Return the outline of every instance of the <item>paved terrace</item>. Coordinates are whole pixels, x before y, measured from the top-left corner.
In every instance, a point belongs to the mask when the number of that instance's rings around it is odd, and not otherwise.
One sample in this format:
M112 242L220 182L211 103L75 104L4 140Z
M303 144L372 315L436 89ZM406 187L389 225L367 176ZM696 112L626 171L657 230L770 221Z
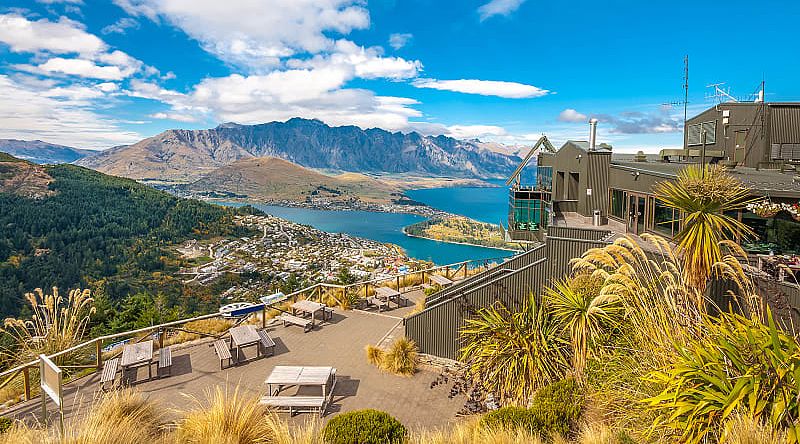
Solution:
M444 426L454 420L456 412L464 405L465 399L462 395L449 400L449 388L443 385L430 389L431 382L439 375L436 371L422 370L412 377L403 377L384 373L366 361L365 346L369 344L390 343L392 338L403 335L402 317L412 311L414 302L422 297L422 292L418 290L404 295L410 299L410 306L378 313L356 310L349 311L335 310L332 320L323 323L310 332L304 333L301 327L272 323L267 330L276 343L275 355L254 360L220 370L219 361L209 339L174 346L172 375L147 381L147 368L138 368L134 388L161 405L169 417L175 415L174 409L184 409L192 405L192 397L205 401L205 392L217 386L238 386L248 394L261 395L267 393L263 382L274 367L280 365L332 366L337 368L337 382L332 403L327 409L324 421L338 413L357 409L372 408L387 411L410 428L431 428ZM65 412L67 419L85 408L99 392L99 372L65 385ZM19 405L3 415L21 418L40 417L40 402L34 400ZM316 413L301 413L294 416L292 421L303 421L317 417ZM248 347L243 351L248 359L256 355L255 347ZM55 406L49 401L49 411L54 414ZM284 394L295 394L297 389L288 389Z

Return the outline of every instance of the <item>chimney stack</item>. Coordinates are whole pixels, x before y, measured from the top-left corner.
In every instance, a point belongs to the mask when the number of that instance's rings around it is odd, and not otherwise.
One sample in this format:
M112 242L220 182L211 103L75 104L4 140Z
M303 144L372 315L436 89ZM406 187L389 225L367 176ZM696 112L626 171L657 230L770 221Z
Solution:
M597 125L598 121L595 117L589 120L590 127L589 150L593 152L596 148L596 137Z

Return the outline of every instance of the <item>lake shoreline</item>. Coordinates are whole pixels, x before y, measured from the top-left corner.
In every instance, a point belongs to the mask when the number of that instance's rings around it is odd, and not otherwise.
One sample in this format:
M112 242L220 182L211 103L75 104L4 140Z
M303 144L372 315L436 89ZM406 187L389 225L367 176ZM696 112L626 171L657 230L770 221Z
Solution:
M406 231L407 226L402 228L403 234L409 237L425 239L437 242L459 245L463 245L505 251L517 253L521 253L523 251L514 249L499 247L478 244L466 242L462 242L443 240L425 236L411 234Z

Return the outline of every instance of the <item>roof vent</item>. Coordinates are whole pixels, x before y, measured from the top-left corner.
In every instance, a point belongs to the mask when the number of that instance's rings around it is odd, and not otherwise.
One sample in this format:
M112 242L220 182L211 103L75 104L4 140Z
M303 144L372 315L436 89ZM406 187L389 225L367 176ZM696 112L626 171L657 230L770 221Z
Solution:
M596 136L597 126L598 120L595 118L589 119L590 129L589 150L593 152L596 148Z
M647 162L647 158L643 151L639 151L635 154L634 159L634 161L637 162Z

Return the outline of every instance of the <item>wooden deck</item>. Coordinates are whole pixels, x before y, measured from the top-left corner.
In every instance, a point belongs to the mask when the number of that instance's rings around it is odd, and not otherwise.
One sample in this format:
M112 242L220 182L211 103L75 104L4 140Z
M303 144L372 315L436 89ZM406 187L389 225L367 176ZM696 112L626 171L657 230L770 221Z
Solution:
M402 333L402 315L413 309L414 301L422 296L421 290L411 294L409 306L378 314L355 310L343 311L336 309L332 319L323 323L307 333L296 327L284 327L279 322L266 328L276 344L274 356L260 358L221 370L211 340L203 340L189 344L172 346L172 375L146 382L146 369L140 368L133 387L161 405L166 412L192 405L192 398L204 399L204 393L218 386L240 386L246 393L259 397L267 394L265 379L276 365L327 366L336 367L338 381L325 420L340 412L366 408L372 408L387 411L410 428L428 428L444 426L455 420L455 414L464 404L464 397L448 398L449 388L442 386L433 389L429 386L438 374L422 371L410 378L386 374L366 362L364 347L368 344L388 343L389 339ZM98 372L65 386L65 411L68 418L85 408L99 392L101 372ZM2 414L11 417L38 418L41 412L38 399L14 407ZM299 414L289 421L304 421L314 417L309 414ZM247 348L243 353L247 359L255 357L256 348ZM321 396L302 389L298 394L306 396ZM296 393L295 389L289 389L288 394ZM52 414L55 407L50 404Z

